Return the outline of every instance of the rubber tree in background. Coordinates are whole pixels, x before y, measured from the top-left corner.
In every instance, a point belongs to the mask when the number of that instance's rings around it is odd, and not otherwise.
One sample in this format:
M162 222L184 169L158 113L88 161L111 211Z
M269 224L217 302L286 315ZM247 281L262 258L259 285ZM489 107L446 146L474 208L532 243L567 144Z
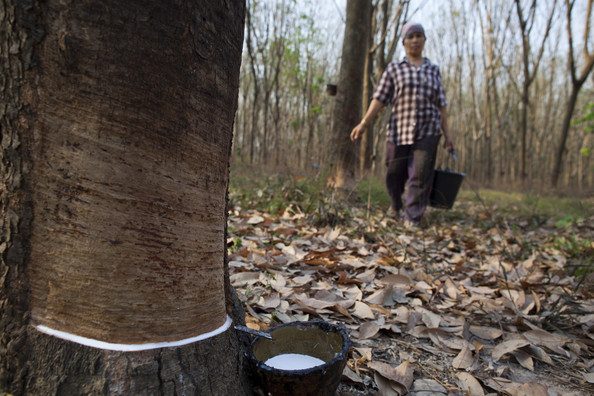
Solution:
M337 95L333 115L331 144L328 148L331 167L328 180L328 185L341 190L352 190L355 186L355 170L358 163L358 147L350 141L350 131L361 121L362 107L363 83L365 76L365 63L368 45L368 37L370 29L371 0L347 0L346 22Z
M572 28L572 17L575 0L565 0L566 10L566 19L569 51L568 58L569 69L571 80L570 94L566 106L561 132L556 149L552 173L551 182L553 188L557 186L563 163L567 140L574 110L576 105L579 93L587 78L594 67L594 55L589 48L589 40L590 33L592 8L594 0L588 0L587 11L584 19L585 25L583 36L583 45L582 50L584 59L582 67L578 67L578 59L574 52L574 32Z
M196 0L187 2L130 0L28 1L6 0L0 7L0 128L2 132L1 164L0 319L0 393L43 395L108 394L245 394L246 386L241 347L230 324L232 316L241 321L241 313L233 314L234 305L226 268L225 231L229 157L241 59L245 6L244 1Z
M530 87L537 77L538 70L545 50L545 45L550 33L557 4L557 0L549 0L550 9L544 28L540 28L543 34L541 41L534 43L534 36L533 29L535 25L535 21L537 5L537 1L533 1L527 6L522 4L521 0L515 0L515 7L521 35L522 39L522 67L521 90L521 103L522 103L520 124L521 134L521 152L520 175L523 181L528 177L527 164L528 146L530 146L527 141L528 132L531 127L528 120L528 114L531 106ZM536 53L535 59L534 57L532 45L537 43Z

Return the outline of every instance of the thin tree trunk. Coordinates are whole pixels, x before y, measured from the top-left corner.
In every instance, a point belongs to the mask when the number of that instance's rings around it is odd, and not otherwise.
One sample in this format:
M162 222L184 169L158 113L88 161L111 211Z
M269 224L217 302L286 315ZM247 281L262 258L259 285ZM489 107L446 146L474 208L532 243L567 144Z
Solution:
M572 88L570 95L567 101L565 113L564 115L558 142L556 146L554 167L553 168L551 182L554 187L558 186L558 181L561 174L563 159L566 149L566 144L568 137L573 113L576 105L579 92L579 88L573 87Z
M579 93L588 76L594 67L594 54L591 54L588 49L588 40L590 29L590 18L594 1L588 0L587 11L585 17L585 24L583 49L584 59L585 63L581 72L578 77L577 71L576 60L574 54L574 47L572 25L572 12L575 1L565 0L567 9L566 12L567 32L569 48L569 69L571 77L571 92L566 107L566 112L564 116L561 133L556 150L555 159L551 180L553 187L556 187L560 176L566 144L573 114Z
M373 92L372 75L374 68L374 54L369 50L373 45L373 37L369 33L364 70L364 77L362 99L362 108L364 112L369 106ZM373 157L375 128L374 127L374 123L368 126L366 133L363 136L361 141L360 162L360 172L361 176L371 169L372 163L375 159ZM370 14L370 26L374 26L375 17L377 10L377 5ZM374 31L374 28L370 28L370 32Z

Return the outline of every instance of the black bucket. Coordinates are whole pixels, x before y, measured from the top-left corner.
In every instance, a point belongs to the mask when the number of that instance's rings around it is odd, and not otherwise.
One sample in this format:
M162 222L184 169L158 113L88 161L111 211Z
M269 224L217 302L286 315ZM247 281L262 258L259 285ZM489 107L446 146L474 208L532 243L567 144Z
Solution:
M252 354L249 358L252 368L263 388L273 396L307 395L316 396L335 396L346 362L350 345L350 341L344 329L326 322L293 322L273 328L269 332L273 340L258 336L252 343ZM269 366L265 363L268 359L285 354L294 354L305 355L322 360L320 365L303 369L281 369Z
M445 209L451 209L454 203L460 187L465 176L463 173L458 173L447 170L437 170L436 168L434 175L432 190L430 196L430 205L433 207Z

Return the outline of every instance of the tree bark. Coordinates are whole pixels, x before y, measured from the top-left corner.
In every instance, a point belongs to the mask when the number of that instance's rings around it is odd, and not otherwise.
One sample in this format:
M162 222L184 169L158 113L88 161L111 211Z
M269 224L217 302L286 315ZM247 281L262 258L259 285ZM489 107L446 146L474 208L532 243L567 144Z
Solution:
M2 229L0 276L0 391L16 394L249 394L242 343L228 326L227 314L241 323L242 315L227 277L225 240L228 170L243 39L244 2L198 0L181 4L171 1L6 1L0 13L1 78L7 83L0 112L2 135ZM59 331L61 336L77 336L76 343L41 333L43 328ZM219 334L198 342L187 341L220 330Z
M344 42L342 50L342 60L338 88L333 116L333 122L332 135L330 147L331 169L329 176L328 185L338 189L351 190L355 188L355 171L357 155L356 147L349 139L351 130L360 120L361 114L364 71L371 9L371 0L348 0Z
M569 51L569 69L571 77L571 92L567 103L560 136L555 152L555 156L551 179L552 186L556 188L560 176L563 163L563 159L566 148L566 144L571 125L571 121L579 93L584 83L594 67L594 54L591 54L588 49L588 40L590 29L590 16L592 12L593 0L588 0L587 12L585 16L585 27L583 48L584 60L584 64L579 76L573 49L574 45L572 27L572 14L574 1L566 0L566 16Z

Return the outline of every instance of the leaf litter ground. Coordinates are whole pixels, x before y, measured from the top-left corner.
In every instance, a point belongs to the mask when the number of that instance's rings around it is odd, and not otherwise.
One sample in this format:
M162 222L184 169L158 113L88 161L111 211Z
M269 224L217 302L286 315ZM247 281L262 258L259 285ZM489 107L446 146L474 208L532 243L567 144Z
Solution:
M344 325L353 343L338 393L342 395L478 395L497 394L520 395L594 395L594 277L587 273L594 265L594 217L559 224L542 218L520 218L492 207L462 200L451 211L429 210L427 225L422 229L408 229L399 221L386 217L383 211L370 212L365 208L351 207L341 219L324 222L319 213L302 213L297 206L272 214L236 206L230 211L228 236L230 279L245 306L247 327L260 330L299 320L321 320Z

